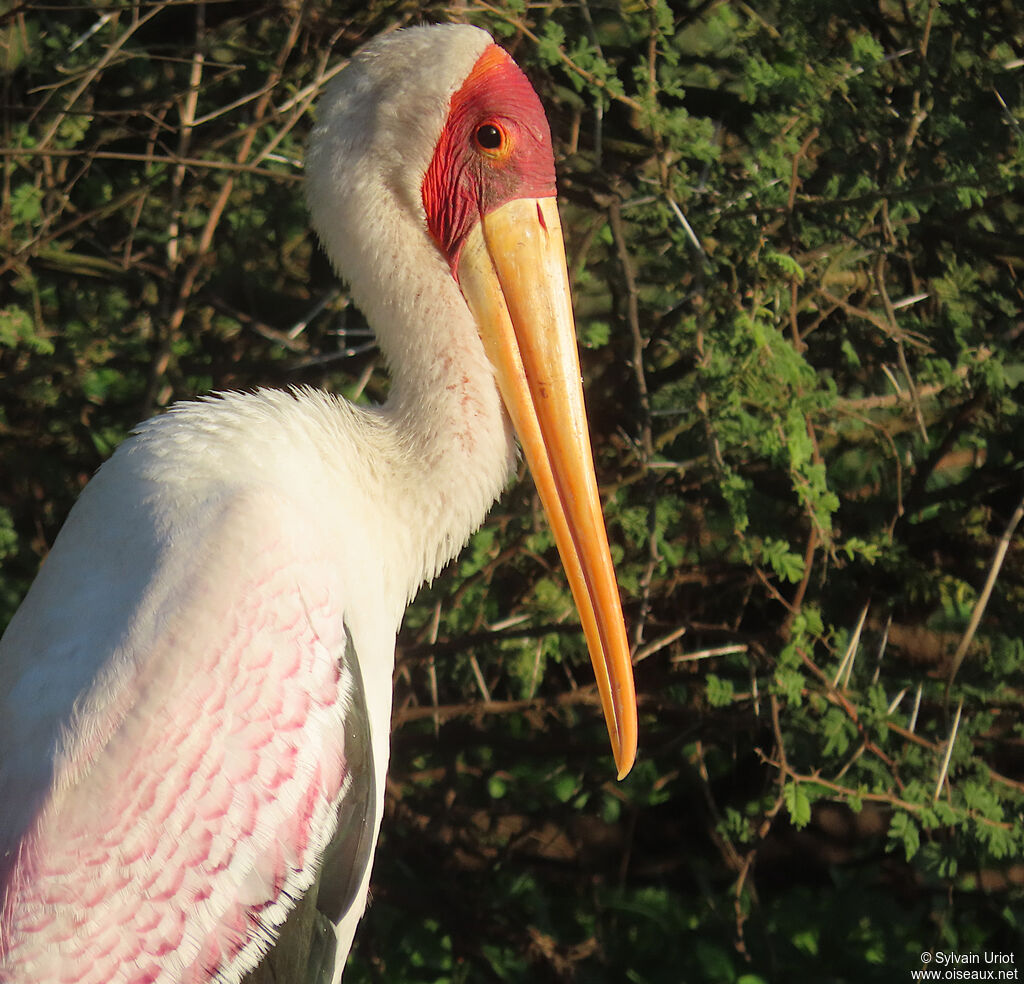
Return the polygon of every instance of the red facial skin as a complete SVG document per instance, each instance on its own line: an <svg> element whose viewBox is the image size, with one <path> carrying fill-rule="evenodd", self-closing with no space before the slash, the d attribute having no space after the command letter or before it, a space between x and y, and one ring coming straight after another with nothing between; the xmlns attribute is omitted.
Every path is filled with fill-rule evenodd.
<svg viewBox="0 0 1024 984"><path fill-rule="evenodd" d="M423 181L422 198L430 233L447 258L456 280L460 254L465 238L478 219L514 199L555 196L555 175L550 133L542 106L528 79L504 50L492 44L484 51L460 89L452 97L448 116Z"/></svg>

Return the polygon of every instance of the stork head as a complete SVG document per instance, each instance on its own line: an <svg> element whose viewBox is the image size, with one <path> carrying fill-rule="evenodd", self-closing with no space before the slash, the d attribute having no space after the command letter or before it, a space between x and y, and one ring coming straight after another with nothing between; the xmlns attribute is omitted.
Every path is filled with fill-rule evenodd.
<svg viewBox="0 0 1024 984"><path fill-rule="evenodd" d="M399 251L420 250L420 264L435 265L437 278L455 282L472 317L547 514L581 616L620 778L632 768L637 740L636 704L628 644L601 510L587 428L562 234L556 203L554 162L548 125L538 97L510 56L478 28L455 25L407 29L378 39L356 56L322 101L307 160L308 196L317 230L340 272L352 282L357 301L366 308L360 287L385 277L400 262Z"/></svg>

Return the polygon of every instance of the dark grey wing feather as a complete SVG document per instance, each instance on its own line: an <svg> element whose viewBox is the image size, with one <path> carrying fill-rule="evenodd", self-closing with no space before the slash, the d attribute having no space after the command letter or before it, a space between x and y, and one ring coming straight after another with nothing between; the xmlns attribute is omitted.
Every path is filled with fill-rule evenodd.
<svg viewBox="0 0 1024 984"><path fill-rule="evenodd" d="M345 748L349 783L339 805L337 830L323 858L318 907L332 922L337 922L356 901L356 894L371 858L376 826L376 787L370 726L364 688L358 661L350 633L346 626L346 650L344 659L353 681L352 702L346 713L346 733Z"/></svg>
<svg viewBox="0 0 1024 984"><path fill-rule="evenodd" d="M376 815L375 779L370 729L363 683L353 641L346 625L346 645L343 662L353 681L352 705L346 710L346 731L345 750L348 779L339 805L337 830L326 851L316 880L288 916L273 947L256 968L243 978L242 984L331 984L334 970L336 949L334 925L357 900L356 895L371 858Z"/></svg>

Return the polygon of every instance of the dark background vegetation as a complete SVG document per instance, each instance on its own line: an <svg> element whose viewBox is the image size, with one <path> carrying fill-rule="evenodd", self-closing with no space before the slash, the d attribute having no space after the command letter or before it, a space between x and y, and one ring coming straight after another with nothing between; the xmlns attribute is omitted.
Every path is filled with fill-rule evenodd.
<svg viewBox="0 0 1024 984"><path fill-rule="evenodd" d="M600 477L635 654L641 721L641 758L629 779L616 783L575 613L529 480L515 484L453 566L413 605L399 639L393 765L373 891L347 981L719 982L908 980L923 951L1006 952L1023 959L1024 649L1024 353L1024 16L1018 0L784 0L398 2L8 3L0 6L0 558L0 626L13 612L80 488L135 422L182 398L215 389L313 383L361 400L382 400L388 383L364 328L308 232L300 168L317 92L351 52L378 32L424 21L464 19L490 29L525 66L550 112Z"/></svg>

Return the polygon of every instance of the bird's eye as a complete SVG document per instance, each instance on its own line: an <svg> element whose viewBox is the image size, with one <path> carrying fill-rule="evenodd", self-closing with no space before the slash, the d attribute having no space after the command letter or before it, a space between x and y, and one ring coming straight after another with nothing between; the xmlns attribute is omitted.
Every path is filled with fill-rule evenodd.
<svg viewBox="0 0 1024 984"><path fill-rule="evenodd" d="M492 154L500 152L503 148L505 143L505 135L500 128L492 123L487 123L478 127L474 135L476 145L485 152Z"/></svg>

